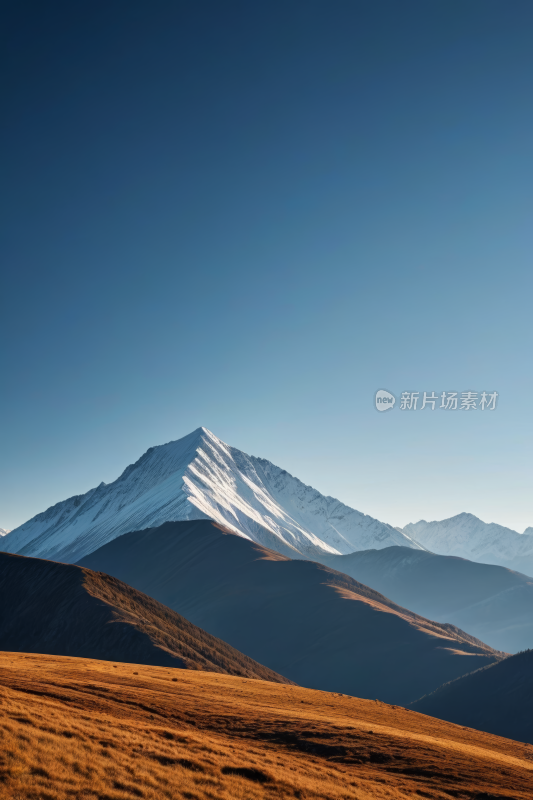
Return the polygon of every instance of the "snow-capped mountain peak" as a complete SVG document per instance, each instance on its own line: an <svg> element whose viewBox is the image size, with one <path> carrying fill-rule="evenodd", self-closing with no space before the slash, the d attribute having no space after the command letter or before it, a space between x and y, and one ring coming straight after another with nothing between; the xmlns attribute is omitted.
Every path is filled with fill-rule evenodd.
<svg viewBox="0 0 533 800"><path fill-rule="evenodd" d="M453 555L484 563L501 565L521 571L531 570L533 563L533 528L528 528L523 534L495 523L486 523L470 513L463 512L449 519L429 522L422 520L417 523L411 523L404 527L403 531L414 538L430 551L440 555Z"/></svg>
<svg viewBox="0 0 533 800"><path fill-rule="evenodd" d="M136 462L128 467L113 483L100 485L84 494L59 503L20 526L3 539L0 546L4 551L74 562L122 533L160 525L167 521L209 518L243 536L288 554L310 556L328 553L343 554L363 549L380 548L396 544L423 550L408 534L346 506L334 498L326 497L267 460L250 456L226 444L203 426L179 440L151 448Z"/></svg>

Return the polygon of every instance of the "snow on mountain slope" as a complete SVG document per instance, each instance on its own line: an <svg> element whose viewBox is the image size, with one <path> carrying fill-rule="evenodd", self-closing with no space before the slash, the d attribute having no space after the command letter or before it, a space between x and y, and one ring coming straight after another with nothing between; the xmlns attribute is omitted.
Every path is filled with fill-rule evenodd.
<svg viewBox="0 0 533 800"><path fill-rule="evenodd" d="M8 552L74 562L123 533L160 525L164 522L209 518L252 540L286 554L311 556L323 553L349 553L356 550L401 545L417 549L423 549L406 534L344 505L333 498L324 496L266 460L253 457L225 444L205 428L200 428L180 440L149 449L135 464L129 466L117 480L108 485L103 483L83 495L70 498L37 515L2 539L0 549Z"/></svg>
<svg viewBox="0 0 533 800"><path fill-rule="evenodd" d="M437 554L459 556L473 561L504 566L532 575L533 565L533 529L528 528L524 534L494 523L486 523L471 514L463 513L451 518L441 521L410 523L402 530L429 550Z"/></svg>
<svg viewBox="0 0 533 800"><path fill-rule="evenodd" d="M4 536L6 535L11 531L6 529L0 528L0 536Z"/></svg>

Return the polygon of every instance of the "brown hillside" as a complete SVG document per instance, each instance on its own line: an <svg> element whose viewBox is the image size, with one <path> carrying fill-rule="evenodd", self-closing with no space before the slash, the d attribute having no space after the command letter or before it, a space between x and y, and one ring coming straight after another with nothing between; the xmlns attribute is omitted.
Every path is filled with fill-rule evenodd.
<svg viewBox="0 0 533 800"><path fill-rule="evenodd" d="M279 684L210 673L50 656L4 653L0 655L0 796L20 800L130 800L137 797L147 800L294 800L453 800L529 800L533 795L533 748L381 703Z"/></svg>
<svg viewBox="0 0 533 800"><path fill-rule="evenodd" d="M0 650L47 653L211 671L275 681L289 682L284 678L189 622L179 614L113 577L72 565L4 553L0 553Z"/></svg>

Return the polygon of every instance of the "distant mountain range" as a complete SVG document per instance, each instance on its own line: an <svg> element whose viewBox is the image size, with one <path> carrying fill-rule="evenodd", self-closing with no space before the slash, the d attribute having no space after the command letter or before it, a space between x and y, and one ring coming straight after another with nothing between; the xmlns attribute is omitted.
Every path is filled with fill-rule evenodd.
<svg viewBox="0 0 533 800"><path fill-rule="evenodd" d="M159 527L120 536L81 560L83 566L112 575L165 604L260 663L302 685L405 705L453 678L501 659L503 655L452 625L434 623L399 606L372 589L335 570L313 562L288 558L207 521L201 521L167 523Z"/></svg>
<svg viewBox="0 0 533 800"><path fill-rule="evenodd" d="M129 466L117 480L108 485L101 483L97 488L59 503L15 529L1 541L0 549L7 552L73 562L123 533L159 525L167 521L202 519L212 519L251 540L290 556L311 557L325 553L348 553L358 550L399 545L417 549L424 549L405 533L323 495L268 461L248 455L226 444L205 428L200 428L180 440L149 449L135 464Z"/></svg>
<svg viewBox="0 0 533 800"><path fill-rule="evenodd" d="M499 663L481 669L440 687L433 693L412 704L411 708L419 712L461 725L528 743L533 744L533 650L528 650L505 659Z"/></svg>
<svg viewBox="0 0 533 800"><path fill-rule="evenodd" d="M417 541L427 550L442 555L452 555L487 564L496 564L533 575L533 528L527 528L523 534L494 523L486 523L471 514L463 513L445 520L429 522L422 520L404 527L403 532Z"/></svg>
<svg viewBox="0 0 533 800"><path fill-rule="evenodd" d="M320 557L320 562L344 573L384 594L398 604L432 620L451 623L499 650L515 653L533 646L533 579L500 566L478 563L453 556L444 556L424 551L395 546L377 550L361 551L346 555L325 555Z"/></svg>
<svg viewBox="0 0 533 800"><path fill-rule="evenodd" d="M4 536L11 532L9 531L11 530L5 530L7 529L0 528L0 536Z"/></svg>
<svg viewBox="0 0 533 800"><path fill-rule="evenodd" d="M189 622L180 615L115 578L72 565L0 553L0 593L2 613L0 617L0 650L74 656L122 662L208 671L285 683L290 682Z"/></svg>

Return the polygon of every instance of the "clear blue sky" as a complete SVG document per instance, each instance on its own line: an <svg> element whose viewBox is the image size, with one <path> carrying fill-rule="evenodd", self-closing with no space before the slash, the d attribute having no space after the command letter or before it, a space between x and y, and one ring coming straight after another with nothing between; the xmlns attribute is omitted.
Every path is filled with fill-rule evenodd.
<svg viewBox="0 0 533 800"><path fill-rule="evenodd" d="M532 218L533 201L533 3L529 0L320 0L188 0L90 0L35 2L16 1L1 7L2 143L0 527L12 528L59 500L113 479L149 447L175 439L202 425L244 451L269 459L322 491L393 525L467 512L520 530L533 523ZM372 397L380 387L393 391L499 391L496 412L375 412Z"/></svg>

